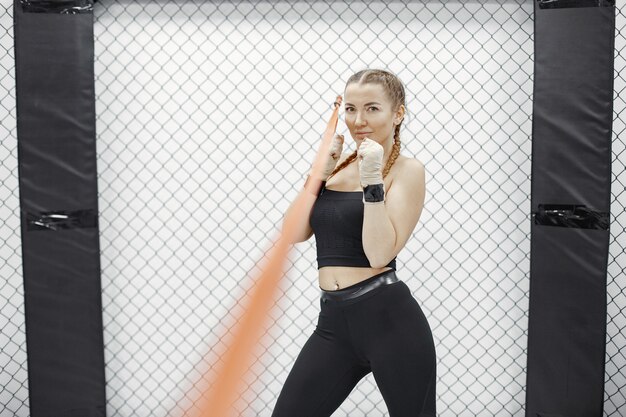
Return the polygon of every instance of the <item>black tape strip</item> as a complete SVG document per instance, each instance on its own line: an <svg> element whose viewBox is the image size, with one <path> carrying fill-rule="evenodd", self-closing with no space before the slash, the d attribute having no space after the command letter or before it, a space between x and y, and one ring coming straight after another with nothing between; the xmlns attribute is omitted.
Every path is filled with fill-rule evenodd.
<svg viewBox="0 0 626 417"><path fill-rule="evenodd" d="M537 212L533 212L534 223L538 225L543 225L563 227L587 229L595 229L608 230L609 226L609 213L605 212L600 212L591 210L584 205L550 204L539 204Z"/></svg>
<svg viewBox="0 0 626 417"><path fill-rule="evenodd" d="M615 4L615 0L537 0L537 3L540 9L567 8L597 7L613 7Z"/></svg>
<svg viewBox="0 0 626 417"><path fill-rule="evenodd" d="M98 217L96 211L92 209L84 209L86 210L68 211L54 211L52 212L26 213L27 225L27 231L33 231L39 230L56 231L61 229L92 228L98 226Z"/></svg>
<svg viewBox="0 0 626 417"><path fill-rule="evenodd" d="M72 14L93 13L93 0L20 0L23 12L34 13Z"/></svg>

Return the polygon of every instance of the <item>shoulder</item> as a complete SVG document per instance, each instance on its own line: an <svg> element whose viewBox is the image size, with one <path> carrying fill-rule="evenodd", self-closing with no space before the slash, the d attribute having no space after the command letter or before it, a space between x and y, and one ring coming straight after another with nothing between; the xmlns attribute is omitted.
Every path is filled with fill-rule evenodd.
<svg viewBox="0 0 626 417"><path fill-rule="evenodd" d="M425 166L419 159L410 157L402 156L398 156L398 160L403 169L403 172L412 173L418 173L425 170Z"/></svg>
<svg viewBox="0 0 626 417"><path fill-rule="evenodd" d="M425 165L418 159L400 155L396 161L397 167L393 176L391 185L395 182L400 183L411 188L423 186L425 175Z"/></svg>

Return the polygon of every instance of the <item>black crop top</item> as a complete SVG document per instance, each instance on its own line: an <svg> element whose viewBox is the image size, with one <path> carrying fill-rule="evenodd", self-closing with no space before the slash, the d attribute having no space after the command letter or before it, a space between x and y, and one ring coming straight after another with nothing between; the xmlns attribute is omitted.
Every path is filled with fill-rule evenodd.
<svg viewBox="0 0 626 417"><path fill-rule="evenodd" d="M364 252L362 244L362 234L364 207L362 191L337 191L323 188L312 209L310 219L310 225L315 235L317 250L318 269L324 266L339 266L372 267ZM396 271L396 259L395 257L387 265Z"/></svg>

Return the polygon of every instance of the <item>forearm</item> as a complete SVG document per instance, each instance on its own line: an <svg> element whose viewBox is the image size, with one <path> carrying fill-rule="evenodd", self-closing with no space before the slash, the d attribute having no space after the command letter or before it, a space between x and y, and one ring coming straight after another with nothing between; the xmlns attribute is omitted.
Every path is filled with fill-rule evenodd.
<svg viewBox="0 0 626 417"><path fill-rule="evenodd" d="M396 234L387 212L386 205L383 203L370 204L364 203L364 216L362 234L363 249L372 267L376 268L385 266L392 260L396 239Z"/></svg>

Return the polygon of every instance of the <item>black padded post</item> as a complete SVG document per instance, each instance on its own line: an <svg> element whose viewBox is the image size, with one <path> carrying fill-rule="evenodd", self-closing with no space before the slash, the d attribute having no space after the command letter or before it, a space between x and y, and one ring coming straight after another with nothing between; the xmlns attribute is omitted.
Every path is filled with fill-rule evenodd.
<svg viewBox="0 0 626 417"><path fill-rule="evenodd" d="M535 61L532 149L530 295L526 405L526 417L602 417L603 411L606 318L606 282L609 236L609 211L610 207L614 32L615 24L615 2L575 0L564 1L553 0L535 2Z"/></svg>
<svg viewBox="0 0 626 417"><path fill-rule="evenodd" d="M100 417L106 415L104 361L97 194L94 76L93 5L89 0L57 1L14 0L18 156L28 375L30 415L34 417Z"/></svg>

